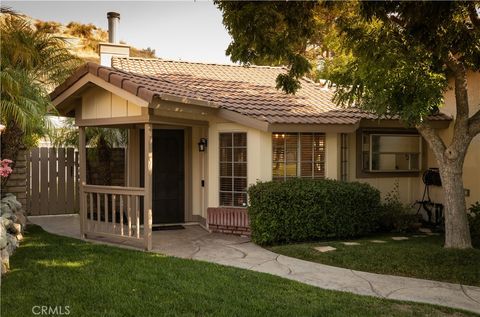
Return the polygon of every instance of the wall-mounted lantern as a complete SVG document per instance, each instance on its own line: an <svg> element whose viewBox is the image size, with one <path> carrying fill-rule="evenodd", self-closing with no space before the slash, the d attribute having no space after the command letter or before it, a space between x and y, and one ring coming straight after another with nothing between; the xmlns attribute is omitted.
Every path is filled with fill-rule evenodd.
<svg viewBox="0 0 480 317"><path fill-rule="evenodd" d="M201 138L199 144L198 142L198 146L199 152L203 152L205 151L208 144L208 140L205 138Z"/></svg>

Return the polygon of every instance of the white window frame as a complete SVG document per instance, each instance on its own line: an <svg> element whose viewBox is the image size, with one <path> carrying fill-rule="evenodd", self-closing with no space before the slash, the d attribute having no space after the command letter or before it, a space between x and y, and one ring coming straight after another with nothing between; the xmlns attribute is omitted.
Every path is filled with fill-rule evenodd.
<svg viewBox="0 0 480 317"><path fill-rule="evenodd" d="M229 131L218 131L218 148L219 152L218 157L219 157L218 164L218 203L219 207L234 208L243 208L247 207L248 197L248 139L248 135L247 131L243 131L241 130L237 131L233 131L227 130ZM234 158L234 151L235 147L233 141L234 143L234 134L245 134L246 138L246 147L245 145L247 155L245 163L246 167L246 176L237 178L245 178L247 185L246 191L242 192L233 190L235 177L234 174L234 167L235 163ZM221 167L220 167L222 163L230 163L226 162L220 160L220 140L221 134L231 134L232 136L232 177L231 175L232 181L232 191L222 191L221 188ZM221 193L232 193L232 205L221 205ZM234 203L235 194L246 194L246 201L243 206L236 206Z"/></svg>

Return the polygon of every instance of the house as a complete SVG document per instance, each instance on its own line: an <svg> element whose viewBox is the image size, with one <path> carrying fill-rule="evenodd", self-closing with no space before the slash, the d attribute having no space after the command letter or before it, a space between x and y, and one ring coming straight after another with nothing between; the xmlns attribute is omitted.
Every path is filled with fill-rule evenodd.
<svg viewBox="0 0 480 317"><path fill-rule="evenodd" d="M306 79L301 80L302 88L294 95L287 95L275 88L275 78L286 69L279 67L241 66L195 63L157 59L129 58L129 46L104 42L100 46L101 64L87 63L51 93L52 102L62 115L74 117L80 132L81 230L84 235L125 239L141 243L147 249L151 248L152 228L166 224L198 223L214 231L248 233L247 187L259 181L282 180L293 177L320 178L368 182L385 193L391 191L398 181L401 200L410 204L420 198L423 191L422 174L425 169L434 166L434 158L426 143L415 129L408 129L396 118L378 118L373 114L354 109L339 108L332 101L333 91ZM85 183L85 127L128 128L126 187L90 185ZM440 112L427 119L447 136L452 117ZM465 181L472 191L477 190L467 174ZM478 91L471 97L480 99ZM480 78L474 73L477 86Z"/></svg>

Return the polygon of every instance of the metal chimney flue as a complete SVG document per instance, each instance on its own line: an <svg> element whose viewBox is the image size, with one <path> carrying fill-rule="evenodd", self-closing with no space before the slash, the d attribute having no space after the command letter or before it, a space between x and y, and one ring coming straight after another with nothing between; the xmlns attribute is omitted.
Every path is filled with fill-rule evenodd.
<svg viewBox="0 0 480 317"><path fill-rule="evenodd" d="M112 67L112 58L119 57L129 57L130 52L130 48L128 45L119 43L118 32L118 26L120 19L120 14L116 12L107 12L108 26L108 43L99 43L98 49L100 60L100 65L110 67Z"/></svg>
<svg viewBox="0 0 480 317"><path fill-rule="evenodd" d="M108 37L109 43L119 44L118 35L118 26L120 19L120 14L116 12L109 12L107 13L108 25Z"/></svg>

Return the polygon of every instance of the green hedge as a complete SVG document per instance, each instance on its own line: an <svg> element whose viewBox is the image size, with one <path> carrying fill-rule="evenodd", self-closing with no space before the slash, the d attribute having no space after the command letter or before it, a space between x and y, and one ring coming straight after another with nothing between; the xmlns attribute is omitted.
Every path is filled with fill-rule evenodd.
<svg viewBox="0 0 480 317"><path fill-rule="evenodd" d="M356 182L343 182L332 180L321 180L293 179L285 182L260 182L250 187L248 191L250 202L248 209L252 233L252 240L258 244L268 244L305 241L328 238L346 238L358 236L372 232L376 229L381 212L379 191L369 185Z"/></svg>

